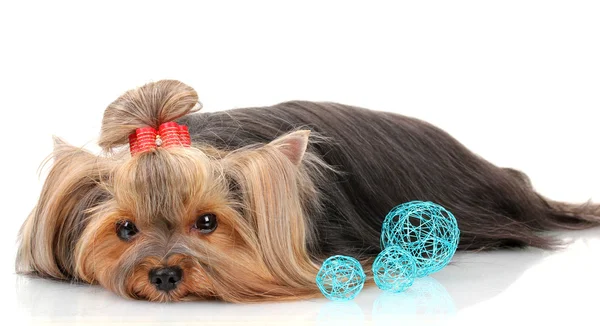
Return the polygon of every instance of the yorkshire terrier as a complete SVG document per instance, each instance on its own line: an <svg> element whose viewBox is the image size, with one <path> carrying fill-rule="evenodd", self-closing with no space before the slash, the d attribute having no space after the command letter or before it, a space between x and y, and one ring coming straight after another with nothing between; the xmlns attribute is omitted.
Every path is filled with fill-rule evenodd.
<svg viewBox="0 0 600 326"><path fill-rule="evenodd" d="M349 255L361 261L367 272L380 249L380 233L384 216L395 206L415 199L439 203L455 214L460 230L459 250L479 250L531 246L553 249L559 242L543 231L558 229L582 229L600 225L600 205L588 204L577 205L552 201L536 193L526 175L514 169L498 167L474 154L447 133L430 124L411 117L338 104L296 101L258 108L246 108L210 113L193 113L201 109L196 91L178 80L162 80L128 91L112 103L105 110L99 141L101 156L56 140L53 161L38 202L21 229L16 271L55 279L96 283L124 297L157 301L213 299L235 302L290 300L313 297L320 294L314 278L322 261L332 255Z"/></svg>

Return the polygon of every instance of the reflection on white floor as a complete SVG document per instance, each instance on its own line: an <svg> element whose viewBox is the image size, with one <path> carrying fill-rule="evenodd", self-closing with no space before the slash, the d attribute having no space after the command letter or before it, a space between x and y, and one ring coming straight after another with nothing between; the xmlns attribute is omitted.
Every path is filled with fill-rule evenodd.
<svg viewBox="0 0 600 326"><path fill-rule="evenodd" d="M600 287L597 277L600 273L600 228L581 232L561 233L561 237L573 241L566 249L552 252L534 249L471 253L457 253L452 264L432 276L417 280L409 290L400 294L385 293L374 287L365 288L354 301L341 303L320 299L286 303L252 304L246 305L215 302L193 302L169 304L153 303L123 299L96 286L63 283L20 276L16 276L16 309L12 312L31 321L80 322L195 322L206 324L225 322L252 322L256 324L268 324L293 323L315 325L331 325L334 321L346 325L358 325L369 324L390 326L390 321L432 321L441 323L474 320L494 312L496 320L509 319L513 313L543 313L550 317L575 311L580 318L583 307L593 309L598 303L587 299L586 293L600 294ZM568 277L568 282L558 282L561 278ZM552 310L554 303L559 310Z"/></svg>

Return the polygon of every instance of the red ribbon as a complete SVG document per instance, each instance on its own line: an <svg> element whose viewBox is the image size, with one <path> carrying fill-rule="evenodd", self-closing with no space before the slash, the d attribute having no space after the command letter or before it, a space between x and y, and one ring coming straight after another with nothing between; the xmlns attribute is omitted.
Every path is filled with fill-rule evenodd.
<svg viewBox="0 0 600 326"><path fill-rule="evenodd" d="M179 146L186 147L191 147L191 138L187 126L179 125L175 122L167 122L160 125L158 131L151 127L138 128L136 131L129 136L130 150L132 155L139 153L145 152L158 147L163 148L175 147Z"/></svg>

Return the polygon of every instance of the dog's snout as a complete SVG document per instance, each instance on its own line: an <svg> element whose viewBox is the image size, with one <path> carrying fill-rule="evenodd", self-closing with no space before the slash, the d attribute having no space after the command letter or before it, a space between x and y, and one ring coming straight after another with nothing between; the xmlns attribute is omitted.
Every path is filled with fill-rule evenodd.
<svg viewBox="0 0 600 326"><path fill-rule="evenodd" d="M183 272L181 268L174 266L169 267L161 268L154 269L149 272L150 281L158 290L165 291L169 291L175 289L181 280L183 275Z"/></svg>

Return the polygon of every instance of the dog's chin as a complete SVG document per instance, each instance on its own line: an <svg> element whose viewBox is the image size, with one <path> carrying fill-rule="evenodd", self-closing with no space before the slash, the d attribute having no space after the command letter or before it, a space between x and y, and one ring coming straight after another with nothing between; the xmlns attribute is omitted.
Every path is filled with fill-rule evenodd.
<svg viewBox="0 0 600 326"><path fill-rule="evenodd" d="M189 292L176 289L168 292L154 290L150 292L141 293L133 293L133 298L140 300L155 302L173 302L190 301L194 301L201 300L201 297Z"/></svg>

